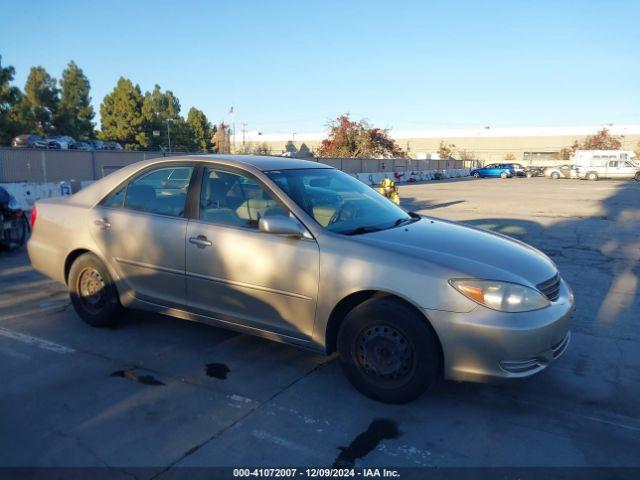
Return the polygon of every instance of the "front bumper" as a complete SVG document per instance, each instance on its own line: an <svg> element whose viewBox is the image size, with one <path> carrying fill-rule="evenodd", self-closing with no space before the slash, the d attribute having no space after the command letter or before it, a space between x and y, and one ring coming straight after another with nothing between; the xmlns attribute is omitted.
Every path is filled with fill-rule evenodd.
<svg viewBox="0 0 640 480"><path fill-rule="evenodd" d="M568 285L562 279L559 298L548 307L533 312L511 313L499 312L479 305L469 313L456 313L433 310L424 310L441 342L444 359L444 377L453 380L484 382L498 381L502 379L526 377L538 373L562 355L566 350L570 341L569 323L574 306L574 297Z"/></svg>

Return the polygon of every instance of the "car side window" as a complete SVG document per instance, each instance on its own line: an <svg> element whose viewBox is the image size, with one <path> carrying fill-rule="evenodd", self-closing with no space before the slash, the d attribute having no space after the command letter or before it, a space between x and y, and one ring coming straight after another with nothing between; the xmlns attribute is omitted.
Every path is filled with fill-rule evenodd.
<svg viewBox="0 0 640 480"><path fill-rule="evenodd" d="M184 210L188 185L193 170L193 166L183 166L177 167L173 166L155 169L142 174L128 183L124 195L124 201L121 205L126 209L135 210L150 213L179 217L184 215ZM112 201L108 198L102 205L109 206L117 206L121 193L117 190Z"/></svg>
<svg viewBox="0 0 640 480"><path fill-rule="evenodd" d="M257 229L259 220L262 216L279 215L289 215L288 211L274 198L272 194L254 179L248 176L219 169L208 167L204 170L201 187L199 217L203 221L224 225Z"/></svg>

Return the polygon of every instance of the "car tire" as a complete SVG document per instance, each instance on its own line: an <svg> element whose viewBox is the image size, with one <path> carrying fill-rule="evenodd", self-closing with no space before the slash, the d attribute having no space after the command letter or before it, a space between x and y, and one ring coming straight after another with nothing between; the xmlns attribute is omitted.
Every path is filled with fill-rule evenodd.
<svg viewBox="0 0 640 480"><path fill-rule="evenodd" d="M593 172L589 172L587 175L587 179L591 181L597 181L599 178L597 174L598 173Z"/></svg>
<svg viewBox="0 0 640 480"><path fill-rule="evenodd" d="M639 182L640 182L640 172L637 172L635 175L634 179Z"/></svg>
<svg viewBox="0 0 640 480"><path fill-rule="evenodd" d="M428 323L427 319L402 302L392 298L375 298L366 301L354 308L346 317L342 323L338 335L337 347L343 372L356 389L366 396L385 403L398 404L412 401L422 394L439 377L441 366L441 348L436 334Z"/></svg>
<svg viewBox="0 0 640 480"><path fill-rule="evenodd" d="M557 172L553 172L552 174L551 172L550 178L556 180L554 179L559 179L560 177L560 176Z"/></svg>
<svg viewBox="0 0 640 480"><path fill-rule="evenodd" d="M476 178L476 179L481 177L481 175L477 172L473 174L473 177Z"/></svg>
<svg viewBox="0 0 640 480"><path fill-rule="evenodd" d="M534 175L530 172L526 172L526 178L532 178L533 176Z"/></svg>
<svg viewBox="0 0 640 480"><path fill-rule="evenodd" d="M68 286L72 304L77 314L88 324L95 327L105 327L114 325L122 316L124 309L120 303L116 287L107 269L101 261L93 253L85 253L78 257L72 265L69 273Z"/></svg>
<svg viewBox="0 0 640 480"><path fill-rule="evenodd" d="M504 179L508 178L508 174L505 172L501 172L500 174L500 178Z"/></svg>

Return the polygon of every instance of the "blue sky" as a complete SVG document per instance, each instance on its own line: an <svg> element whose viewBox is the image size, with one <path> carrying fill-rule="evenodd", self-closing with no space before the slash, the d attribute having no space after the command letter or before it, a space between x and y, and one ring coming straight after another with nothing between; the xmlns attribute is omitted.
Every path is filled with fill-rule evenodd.
<svg viewBox="0 0 640 480"><path fill-rule="evenodd" d="M16 67L16 84L22 87L31 65L42 65L57 79L67 62L73 58L91 80L93 101L97 112L103 96L112 89L120 75L139 83L144 92L156 83L178 95L185 113L193 105L203 110L212 121L224 120L231 104L236 108L236 123L247 122L249 131L320 131L329 119L346 112L380 126L397 129L490 126L545 126L640 123L640 1L408 1L347 0L249 1L146 1L56 2L3 0L4 21L0 34L1 63Z"/></svg>

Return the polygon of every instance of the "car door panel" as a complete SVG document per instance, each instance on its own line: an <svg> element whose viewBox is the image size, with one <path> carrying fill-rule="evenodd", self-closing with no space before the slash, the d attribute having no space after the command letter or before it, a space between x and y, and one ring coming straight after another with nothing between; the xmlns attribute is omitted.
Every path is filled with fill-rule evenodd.
<svg viewBox="0 0 640 480"><path fill-rule="evenodd" d="M246 229L207 224L196 221L190 221L187 228L187 239L205 239L212 245L201 245L187 241L186 249L187 301L188 308L196 313L301 338L311 337L315 315L319 269L319 251L317 243L311 239L298 239Z"/></svg>
<svg viewBox="0 0 640 480"><path fill-rule="evenodd" d="M319 270L319 247L313 238L297 238L261 232L258 227L261 216L291 214L262 183L246 172L210 165L200 171L197 219L190 220L187 227L186 244L187 307L193 312L218 319L305 339L311 336L315 315Z"/></svg>
<svg viewBox="0 0 640 480"><path fill-rule="evenodd" d="M92 235L102 254L116 271L122 284L119 289L120 293L124 293L122 287L140 299L177 307L184 306L186 294L184 273L185 239L187 219L152 215L140 212L99 207L92 212L93 219L91 223ZM108 222L110 228L105 228L100 224L104 221Z"/></svg>
<svg viewBox="0 0 640 480"><path fill-rule="evenodd" d="M185 237L188 222L185 213L188 184L195 165L185 164L173 165L163 164L143 171L114 190L98 206L91 210L89 227L97 247L118 275L118 290L121 295L130 294L139 299L171 307L184 308L186 300L185 257Z"/></svg>

